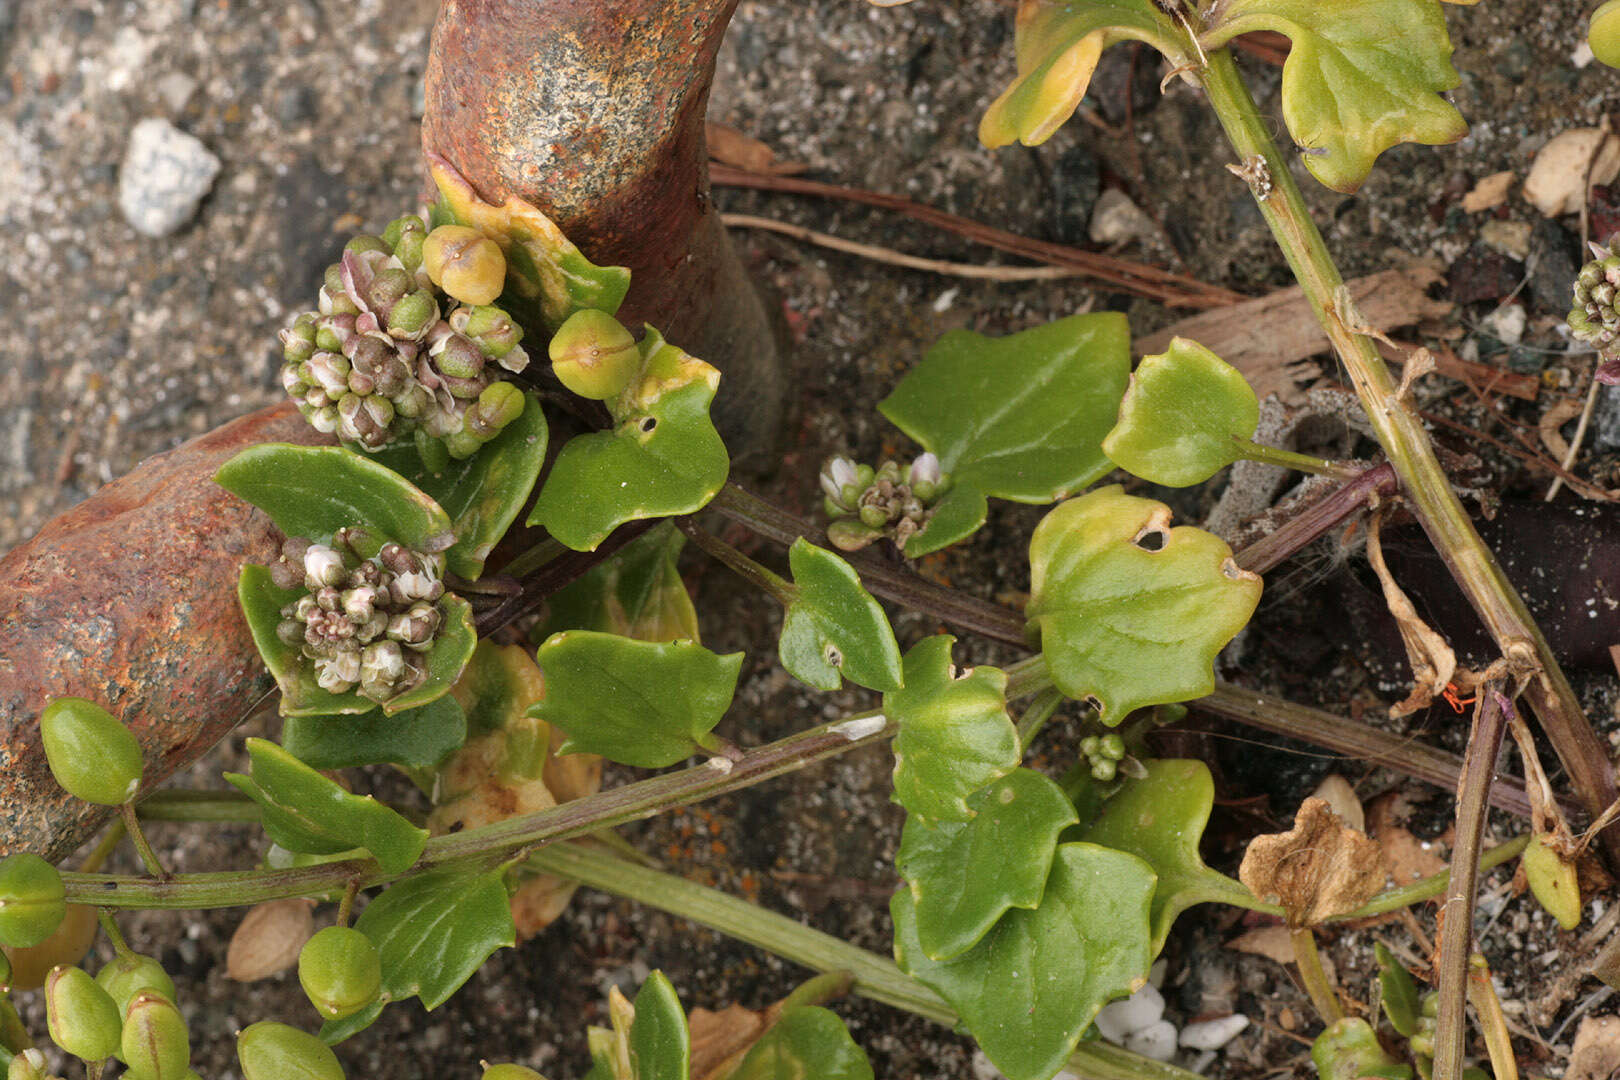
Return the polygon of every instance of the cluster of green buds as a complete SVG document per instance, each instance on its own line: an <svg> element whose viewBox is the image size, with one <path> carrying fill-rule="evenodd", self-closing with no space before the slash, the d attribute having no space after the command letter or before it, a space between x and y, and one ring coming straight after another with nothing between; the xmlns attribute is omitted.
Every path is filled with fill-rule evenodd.
<svg viewBox="0 0 1620 1080"><path fill-rule="evenodd" d="M1620 233L1616 233L1606 246L1593 243L1589 246L1595 258L1580 269L1574 289L1574 303L1568 317L1568 323L1573 337L1594 346L1601 356L1596 378L1602 383L1620 383L1620 246Z"/></svg>
<svg viewBox="0 0 1620 1080"><path fill-rule="evenodd" d="M926 525L938 500L951 488L950 478L943 473L937 456L927 451L916 458L904 472L894 460L886 460L876 469L840 456L830 460L820 474L825 510L831 520L827 532L829 540L843 551L858 551L886 535L903 552L906 542Z"/></svg>
<svg viewBox="0 0 1620 1080"><path fill-rule="evenodd" d="M303 588L307 593L283 608L277 633L282 642L314 661L318 685L336 695L354 690L379 704L409 690L427 678L421 657L430 649L443 621L437 602L443 595L444 556L413 551L393 541L384 542L363 527L340 528L330 544L315 543L304 537L288 538L270 571L275 584L284 589Z"/></svg>
<svg viewBox="0 0 1620 1080"><path fill-rule="evenodd" d="M126 1064L128 1077L191 1080L189 1030L176 1002L175 985L155 959L134 953L120 945L120 953L93 978L81 968L65 964L54 967L44 979L43 994L49 1032L59 1050L85 1061L90 1076L98 1075L106 1060L114 1057ZM11 1060L7 1080L52 1080L38 1051L25 1051Z"/></svg>
<svg viewBox="0 0 1620 1080"><path fill-rule="evenodd" d="M428 457L466 458L522 413L525 397L502 374L523 372L530 359L519 343L523 332L504 310L492 305L505 281L505 258L495 241L462 226L442 226L429 232L424 217L409 214L390 223L381 236L361 235L349 240L339 262L327 268L316 311L303 312L280 334L283 350L282 385L315 428L372 451L410 434Z"/></svg>
<svg viewBox="0 0 1620 1080"><path fill-rule="evenodd" d="M1121 763L1126 758L1127 750L1123 737L1115 733L1085 736L1080 742L1080 753L1089 763L1091 777L1105 783L1115 779Z"/></svg>

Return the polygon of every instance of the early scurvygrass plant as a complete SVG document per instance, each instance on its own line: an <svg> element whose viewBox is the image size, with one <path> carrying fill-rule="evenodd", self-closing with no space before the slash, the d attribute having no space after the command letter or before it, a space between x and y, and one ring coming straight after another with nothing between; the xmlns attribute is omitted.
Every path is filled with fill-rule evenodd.
<svg viewBox="0 0 1620 1080"><path fill-rule="evenodd" d="M581 882L662 906L838 976L806 984L713 1080L812 1075L828 1080L870 1080L871 1066L824 1000L849 988L968 1031L1010 1080L1046 1080L1064 1067L1113 1077L1186 1075L1084 1038L1101 1006L1140 987L1181 910L1208 901L1276 912L1198 854L1215 787L1202 762L1152 759L1143 735L1214 686L1213 659L1255 611L1262 583L1218 537L1172 522L1166 506L1096 483L1118 467L1158 484L1190 485L1245 457L1359 482L1359 470L1253 443L1259 406L1243 377L1205 348L1180 339L1131 370L1129 326L1118 313L1080 314L1000 339L958 330L942 337L878 407L922 448L907 466L832 458L821 475L830 542L845 553L886 542L913 558L968 539L985 520L988 498L1057 504L1030 537L1030 603L1019 616L816 546L793 518L730 486L727 452L708 416L720 374L649 327L638 336L614 319L628 272L594 266L535 209L515 199L494 208L437 158L438 204L350 242L308 311L284 331L283 385L337 447L256 446L220 469L218 482L267 512L288 538L275 565L243 569L241 605L279 689L283 745L250 739L251 771L214 799L216 816L259 821L271 842L265 868L219 882L163 872L163 906L231 905L290 895L341 897L337 922L306 943L298 965L320 1032L260 1020L237 1037L247 1080L338 1080L344 1073L332 1049L406 997L437 1008L496 950L515 944L514 891L534 930L533 883L555 881L549 913ZM1238 34L1270 28L1294 40L1283 75L1283 115L1311 173L1334 189L1353 190L1390 144L1457 139L1463 120L1441 95L1458 81L1436 0L1325 4L1295 0L1025 0L1018 21L1018 77L983 118L985 143L1041 142L1076 108L1103 47L1126 37L1151 43L1205 93L1236 146L1243 176L1365 395L1378 396L1378 433L1411 498L1452 552L1483 550L1428 472L1438 467L1336 289L1338 277L1225 47ZM729 791L885 738L894 740L893 798L907 811L892 912L898 964L577 839L684 802ZM809 687L867 686L876 707L747 751L719 735L743 659L705 649L674 562L683 534L784 606L779 662ZM106 915L117 956L95 977L58 967L46 988L53 1035L95 1075L113 1053L140 1079L189 1076L189 1037L167 974L124 944ZM590 1029L591 1080L687 1078L692 1052L685 1013L670 981L654 971L632 1001L612 990L608 1028ZM0 861L0 942L15 950L49 938L73 899L119 908L158 902L152 879L63 875L32 855ZM128 808L141 774L127 731L98 705L63 700L45 710L52 769L72 793ZM954 637L936 634L903 650L869 589L1037 652L1013 666L957 668ZM1456 1080L1462 1033L1447 977L1421 1037L1414 990L1383 959L1389 1016L1440 1080ZM444 801L426 828L317 770L389 763ZM1402 1075L1369 1025L1334 1024L1316 1045L1323 1076ZM1024 764L1042 726L1065 697L1089 706L1078 753L1061 783ZM791 549L787 579L703 530L690 516L709 507ZM1607 254L1581 274L1573 328L1606 344L1614 306ZM42 1074L8 1003L0 998L0 1052L14 1079ZM700 763L601 794L595 755L645 769ZM486 563L525 510L545 536L486 577ZM1512 615L1506 583L1481 570L1462 585ZM541 472L558 408L584 423ZM486 1063L485 1080L544 1080L522 1064ZM1336 918L1434 893L1400 889ZM491 644L517 628L534 652ZM542 378L520 340L552 362Z"/></svg>

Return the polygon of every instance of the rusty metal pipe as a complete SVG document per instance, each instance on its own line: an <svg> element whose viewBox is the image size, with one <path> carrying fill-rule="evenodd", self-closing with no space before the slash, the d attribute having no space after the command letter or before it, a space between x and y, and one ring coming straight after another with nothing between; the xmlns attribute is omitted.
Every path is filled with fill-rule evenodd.
<svg viewBox="0 0 1620 1080"><path fill-rule="evenodd" d="M144 462L79 505L51 520L34 538L0 558L0 855L27 849L56 862L74 850L115 812L71 798L52 778L40 742L38 715L53 697L78 696L96 701L121 718L137 736L145 756L144 789L149 790L211 748L272 686L236 603L236 583L241 564L271 562L280 540L268 517L213 483L212 474L225 460L247 446L263 442L325 443L289 403L251 414Z"/></svg>
<svg viewBox="0 0 1620 1080"><path fill-rule="evenodd" d="M724 375L713 413L734 454L768 452L779 430L783 386L770 323L710 201L704 119L719 45L737 0L445 0L434 29L426 82L425 148L446 158L486 201L497 204L514 194L542 209L595 263L630 266L633 280L619 319L633 328L650 322L675 343L719 368Z"/></svg>

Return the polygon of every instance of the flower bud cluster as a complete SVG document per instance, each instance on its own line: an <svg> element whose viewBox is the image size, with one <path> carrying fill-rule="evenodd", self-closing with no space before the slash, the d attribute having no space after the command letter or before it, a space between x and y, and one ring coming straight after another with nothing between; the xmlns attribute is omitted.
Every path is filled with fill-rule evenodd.
<svg viewBox="0 0 1620 1080"><path fill-rule="evenodd" d="M283 589L304 588L308 593L282 609L277 635L286 646L299 648L314 664L319 686L338 695L353 690L374 701L385 702L421 683L426 677L424 654L431 648L443 621L437 602L443 594L443 555L414 552L393 541L383 542L363 528L340 529L329 546L295 536L284 543L280 559L270 569L274 582Z"/></svg>
<svg viewBox="0 0 1620 1080"><path fill-rule="evenodd" d="M1087 736L1080 741L1080 752L1088 761L1091 774L1097 781L1106 782L1114 780L1120 765L1126 756L1126 747L1122 737L1113 732L1100 736Z"/></svg>
<svg viewBox="0 0 1620 1080"><path fill-rule="evenodd" d="M887 535L902 551L907 541L925 526L937 502L951 487L950 479L942 472L939 459L932 453L923 453L904 472L894 460L885 461L876 469L840 456L829 460L819 478L825 496L823 505L831 521L827 531L830 542L843 551L856 551Z"/></svg>
<svg viewBox="0 0 1620 1080"><path fill-rule="evenodd" d="M519 343L523 332L502 308L459 303L436 287L424 266L423 249L429 234L423 217L408 215L392 222L381 236L363 235L350 239L339 262L328 267L315 311L303 312L279 335L283 348L282 385L315 428L373 451L412 433L443 442L451 457L466 458L523 412L522 391L501 379L525 369L530 358Z"/></svg>

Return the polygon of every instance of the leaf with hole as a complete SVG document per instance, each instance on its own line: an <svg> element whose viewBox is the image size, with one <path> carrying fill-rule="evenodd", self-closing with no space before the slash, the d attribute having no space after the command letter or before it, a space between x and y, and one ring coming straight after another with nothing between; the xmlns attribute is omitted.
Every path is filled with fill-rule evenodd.
<svg viewBox="0 0 1620 1080"><path fill-rule="evenodd" d="M273 841L289 851L326 855L360 846L370 852L384 872L396 875L408 870L422 853L428 834L371 797L351 794L274 743L251 737L245 743L252 763L250 776L227 772L224 778L260 805L263 827Z"/></svg>
<svg viewBox="0 0 1620 1080"><path fill-rule="evenodd" d="M1040 904L1060 833L1079 819L1058 785L1038 772L1022 767L975 793L967 802L975 817L966 822L944 821L931 824L917 816L908 817L895 863L913 895L919 948L932 960L945 962L975 945L1010 907L1033 909Z"/></svg>
<svg viewBox="0 0 1620 1080"><path fill-rule="evenodd" d="M448 999L496 949L514 945L514 929L502 870L498 867L478 874L462 869L442 869L405 879L388 887L367 905L354 925L376 945L381 958L384 999L396 1002L417 995L426 1009L434 1009Z"/></svg>
<svg viewBox="0 0 1620 1080"><path fill-rule="evenodd" d="M790 547L789 557L796 595L785 611L779 647L782 665L808 686L830 691L840 689L843 676L860 686L884 692L899 690L903 684L900 652L891 626L880 605L862 585L856 572L844 559L801 538Z"/></svg>
<svg viewBox="0 0 1620 1080"><path fill-rule="evenodd" d="M644 364L639 378L609 405L616 425L612 429L575 436L561 449L526 524L544 526L555 539L576 550L594 550L615 528L628 521L690 513L704 507L726 481L730 459L708 413L719 379L718 370L666 342L656 330L647 326L640 348Z"/></svg>
<svg viewBox="0 0 1620 1080"><path fill-rule="evenodd" d="M439 503L449 517L456 542L446 552L448 570L472 581L481 576L487 557L521 511L539 475L548 443L548 426L537 396L526 394L524 411L472 456L449 460L443 469L429 471L412 442L401 442L372 456L393 469Z"/></svg>
<svg viewBox="0 0 1620 1080"><path fill-rule="evenodd" d="M377 703L355 692L333 694L318 685L314 668L300 650L283 642L277 634L282 608L306 593L301 589L283 590L274 583L268 569L254 565L243 566L238 585L239 602L259 652L281 691L280 713L284 716L327 717L364 714L378 708ZM426 705L447 694L471 656L477 640L470 604L448 592L437 603L444 622L424 658L426 678L419 684L382 704L384 715L391 716Z"/></svg>
<svg viewBox="0 0 1620 1080"><path fill-rule="evenodd" d="M451 535L451 522L444 509L435 500L386 465L347 448L272 444L255 445L236 454L215 473L215 482L266 512L284 534L323 542L344 526L363 525L416 551L440 551Z"/></svg>
<svg viewBox="0 0 1620 1080"><path fill-rule="evenodd" d="M620 763L647 768L661 768L683 760L702 746L731 703L744 654L721 656L690 642L648 643L591 631L570 631L553 635L538 649L537 660L545 679L546 697L527 712L568 734L560 753L593 752Z"/></svg>
<svg viewBox="0 0 1620 1080"><path fill-rule="evenodd" d="M1145 983L1150 961L1148 910L1154 887L1154 872L1136 856L1081 842L1059 845L1038 908L1009 910L971 950L943 963L929 959L917 941L916 904L909 890L902 889L891 899L897 961L902 969L938 992L955 1008L987 1057L1010 1080L1049 1080L1064 1064L1100 1008L1110 999L1131 993Z"/></svg>
<svg viewBox="0 0 1620 1080"><path fill-rule="evenodd" d="M531 631L530 640L538 644L554 633L575 629L593 630L646 641L700 640L695 610L675 561L686 540L671 522L663 522L548 598L544 619Z"/></svg>
<svg viewBox="0 0 1620 1080"><path fill-rule="evenodd" d="M296 758L315 769L326 770L387 763L413 768L432 768L446 759L465 739L467 727L464 711L452 696L446 695L428 704L389 716L379 709L360 715L316 716L288 716L282 726L281 745Z"/></svg>
<svg viewBox="0 0 1620 1080"><path fill-rule="evenodd" d="M427 154L431 174L442 196L435 208L434 225L456 223L474 227L500 244L507 262L507 281L500 303L524 322L535 322L554 332L572 313L587 307L614 313L621 304L630 284L630 269L623 267L599 267L591 263L542 211L516 195L509 195L501 207L485 203L450 163L430 150Z"/></svg>
<svg viewBox="0 0 1620 1080"><path fill-rule="evenodd" d="M1382 152L1401 141L1437 145L1454 142L1466 135L1467 123L1443 94L1460 85L1441 3L1431 0L1231 0L1200 39L1206 49L1218 48L1239 35L1264 30L1280 32L1293 41L1282 74L1282 111L1292 139L1302 150L1305 167L1325 186L1348 194L1357 190Z"/></svg>
<svg viewBox="0 0 1620 1080"><path fill-rule="evenodd" d="M1017 732L1005 708L1006 673L988 665L960 671L951 662L952 635L936 635L917 644L903 659L904 689L884 694L884 713L900 727L893 744L895 758L893 799L912 814L929 820L964 821L974 816L966 797L1017 768L1021 753Z"/></svg>
<svg viewBox="0 0 1620 1080"><path fill-rule="evenodd" d="M1070 698L1095 700L1104 723L1117 724L1134 708L1201 697L1214 690L1214 657L1248 621L1261 595L1261 578L1237 567L1224 540L1193 527L1169 528L1170 509L1154 501L1127 495L1116 484L1090 492L1052 510L1035 530L1030 547L1032 589L1026 612L1041 638L1042 650L1054 683Z"/></svg>
<svg viewBox="0 0 1620 1080"><path fill-rule="evenodd" d="M1194 341L1176 337L1164 353L1144 357L1136 369L1121 404L1117 423L1102 443L1104 451L1115 464L1152 483L1179 488L1200 483L1242 456L1242 442L1252 438L1259 420L1259 400L1240 372Z"/></svg>
<svg viewBox="0 0 1620 1080"><path fill-rule="evenodd" d="M1207 867L1199 853L1199 843L1213 807L1214 785L1208 767L1199 760L1163 760L1146 761L1147 777L1128 780L1122 789L1106 802L1099 817L1079 834L1085 841L1135 855L1151 866L1158 877L1151 908L1153 956L1158 954L1175 919L1186 908L1201 902L1221 902L1245 908L1272 911L1278 909L1258 903L1245 886Z"/></svg>
<svg viewBox="0 0 1620 1080"><path fill-rule="evenodd" d="M873 1080L874 1074L865 1052L853 1041L843 1021L830 1010L815 1006L796 1006L784 1010L778 1019L750 1049L742 1061L725 1080L801 1080L812 1077L816 1080Z"/></svg>
<svg viewBox="0 0 1620 1080"><path fill-rule="evenodd" d="M1129 374L1129 327L1117 312L1075 315L998 339L961 329L944 334L878 408L891 422L938 457L952 484L924 529L906 542L906 555L916 557L955 543L979 528L985 520L988 496L1032 504L1060 500L1096 481L1113 468L1100 445L1115 422Z"/></svg>

